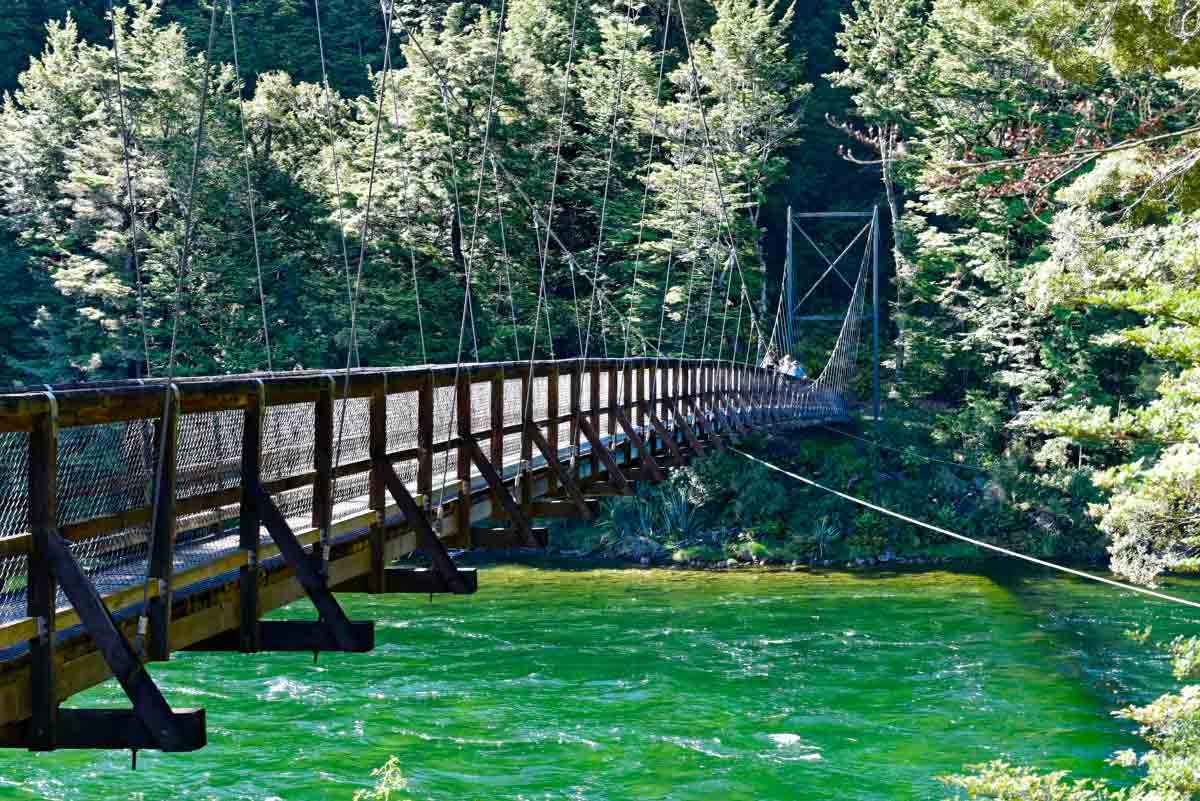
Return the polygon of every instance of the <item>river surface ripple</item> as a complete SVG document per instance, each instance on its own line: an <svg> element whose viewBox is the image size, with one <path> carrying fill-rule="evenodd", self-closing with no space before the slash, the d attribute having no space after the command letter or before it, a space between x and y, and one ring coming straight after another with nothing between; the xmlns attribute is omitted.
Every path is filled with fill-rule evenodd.
<svg viewBox="0 0 1200 801"><path fill-rule="evenodd" d="M143 753L132 773L127 752L0 753L0 799L279 799L290 801L346 799L371 783L370 770L395 754L411 784L398 798L435 801L522 799L788 801L795 799L878 801L943 798L935 776L999 757L1087 775L1122 776L1103 762L1113 750L1138 745L1129 725L1108 715L1121 704L1146 701L1174 686L1164 657L1123 637L1123 632L1153 623L1156 639L1197 631L1188 611L1113 590L1039 573L925 571L906 573L685 572L654 570L573 570L504 566L482 570L479 594L463 598L342 596L352 618L377 620L377 649L372 655L322 655L317 666L305 655L178 654L151 669L174 706L207 708L210 745L194 754ZM123 705L123 696L111 683L71 699L72 706ZM311 616L311 606L297 604L274 617ZM1200 599L1200 587L1191 583L1175 590Z"/></svg>

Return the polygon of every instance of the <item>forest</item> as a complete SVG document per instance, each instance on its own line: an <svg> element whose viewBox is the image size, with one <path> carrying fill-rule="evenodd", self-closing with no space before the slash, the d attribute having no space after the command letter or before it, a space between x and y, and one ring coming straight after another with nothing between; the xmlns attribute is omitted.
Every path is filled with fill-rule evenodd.
<svg viewBox="0 0 1200 801"><path fill-rule="evenodd" d="M414 2L241 0L232 15L201 1L12 0L0 26L0 325L0 384L23 386L173 373L196 374L647 353L757 361L768 347L782 281L788 210L882 210L885 421L872 431L894 449L790 447L788 457L834 482L870 472L875 501L1042 556L1096 562L1141 585L1200 569L1200 4L1187 0L724 0ZM1137 723L1151 750L1116 756L1138 779L1119 789L998 763L948 781L968 798L1189 799L1200 793L1200 692L1193 686L1121 713ZM743 529L806 528L776 503L770 478L734 463L700 470L690 490ZM932 544L827 504L818 515L864 553L919 551ZM800 362L818 367L836 331L814 324L796 346ZM1166 642L1181 681L1200 666L1196 640ZM847 296L824 283L805 312L841 313ZM727 481L736 474L754 495L735 505ZM832 226L817 242L832 249L849 229ZM824 266L804 261L800 283L812 283Z"/></svg>

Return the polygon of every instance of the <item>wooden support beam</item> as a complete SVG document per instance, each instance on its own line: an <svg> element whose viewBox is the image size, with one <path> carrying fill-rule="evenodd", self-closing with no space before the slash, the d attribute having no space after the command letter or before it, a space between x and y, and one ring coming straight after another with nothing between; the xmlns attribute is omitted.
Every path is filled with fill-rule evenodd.
<svg viewBox="0 0 1200 801"><path fill-rule="evenodd" d="M425 498L427 503L431 503L433 488L433 461L434 447L433 438L434 412L433 379L432 373L427 373L422 380L418 391L417 418L417 445L418 451L417 464L417 493Z"/></svg>
<svg viewBox="0 0 1200 801"><path fill-rule="evenodd" d="M50 553L50 540L56 537L57 511L58 433L57 406L53 394L47 393L49 400L48 411L34 417L29 440L28 484L29 522L32 534L28 566L27 591L27 613L36 623L34 637L29 640L31 668L30 683L33 715L29 725L27 747L33 750L51 750L57 746L59 710L55 650L56 638L56 583Z"/></svg>
<svg viewBox="0 0 1200 801"><path fill-rule="evenodd" d="M581 430L594 442L589 455L590 469L590 475L594 477L598 474L602 460L595 445L599 442L600 429L601 385L601 372L599 364L596 360L592 360L589 366L589 411L587 416L580 419ZM588 425L588 429L581 429L585 421ZM606 453L610 458L612 453ZM591 434L586 434L589 429Z"/></svg>
<svg viewBox="0 0 1200 801"><path fill-rule="evenodd" d="M307 554L270 496L260 486L257 497L258 508L264 524L284 559L295 573L296 578L316 609L336 648L331 650L355 652L362 651L361 627L355 628L330 590L324 576L318 573L313 559ZM260 624L260 650L266 646L261 639L264 633Z"/></svg>
<svg viewBox="0 0 1200 801"><path fill-rule="evenodd" d="M580 415L579 424L580 429L590 442L592 456L602 462L607 470L609 483L620 490L622 494L632 494L631 489L612 453L607 448L586 416Z"/></svg>
<svg viewBox="0 0 1200 801"><path fill-rule="evenodd" d="M157 739L133 709L63 709L59 711L58 732L55 749L97 750L110 749L131 750L154 750L159 748ZM196 748L202 747L206 741L206 717L204 709L178 709L173 714L185 740L191 743L199 743ZM0 729L0 747L29 747L30 740L27 728L15 725Z"/></svg>
<svg viewBox="0 0 1200 801"><path fill-rule="evenodd" d="M520 502L523 514L527 517L533 494L533 480L531 468L533 447L531 433L537 426L534 417L534 390L536 378L532 371L526 370L522 372L520 384L522 401L520 465L517 480L520 492Z"/></svg>
<svg viewBox="0 0 1200 801"><path fill-rule="evenodd" d="M333 488L335 439L334 424L334 404L335 378L329 375L314 406L314 465L312 526L322 533L322 541L327 544L333 517ZM322 550L320 555L323 570L329 555Z"/></svg>
<svg viewBox="0 0 1200 801"><path fill-rule="evenodd" d="M194 720L187 722L172 711L131 645L117 627L95 588L70 552L68 545L55 533L50 533L46 542L48 557L56 577L108 667L132 703L132 713L151 735L151 748L171 752L192 751L204 746L206 741L202 725L197 731ZM130 734L126 728L97 734L109 748L134 748L123 736Z"/></svg>
<svg viewBox="0 0 1200 801"><path fill-rule="evenodd" d="M674 420L677 428L682 431L687 441L695 453L700 456L704 456L706 451L703 445L686 419L677 409L673 409Z"/></svg>
<svg viewBox="0 0 1200 801"><path fill-rule="evenodd" d="M627 496L631 494L631 490L627 488L621 488L609 482L595 482L586 485L585 490L589 496L602 497Z"/></svg>
<svg viewBox="0 0 1200 801"><path fill-rule="evenodd" d="M148 638L145 648L147 659L153 661L166 661L169 657L170 648L168 637L171 609L172 580L176 529L176 486L178 433L180 410L180 396L178 386L172 383L166 390L163 413L159 422L157 452L162 461L156 468L156 482L162 482L153 489L155 502L150 536L153 540L149 548L152 557L148 569L148 578L158 584L158 592L151 598L147 598Z"/></svg>
<svg viewBox="0 0 1200 801"><path fill-rule="evenodd" d="M531 438L541 452L552 477L556 478L558 483L567 494L571 503L575 506L581 519L591 519L592 515L587 506L585 499L573 477L569 469L563 469L559 459L557 451L535 426L530 431Z"/></svg>
<svg viewBox="0 0 1200 801"><path fill-rule="evenodd" d="M511 494L492 464L488 460L473 437L466 436L462 438L472 459L489 485L493 495L500 500L500 505L505 511L519 533L530 547L538 547L529 521Z"/></svg>
<svg viewBox="0 0 1200 801"><path fill-rule="evenodd" d="M656 431L659 437L666 445L671 454L673 455L678 465L682 465L686 463L686 459L676 440L672 433L666 427L656 414L652 412L649 417L652 428Z"/></svg>
<svg viewBox="0 0 1200 801"><path fill-rule="evenodd" d="M259 623L260 650L264 652L342 652L365 653L375 649L374 623L369 621L350 621L351 647L342 648L332 628L321 621L288 620L284 621L266 620ZM241 650L237 630L230 630L188 646L183 650L209 652L227 652Z"/></svg>
<svg viewBox="0 0 1200 801"><path fill-rule="evenodd" d="M372 389L369 402L369 428L368 453L371 460L368 507L375 512L375 518L370 525L368 537L370 543L371 569L367 580L369 591L378 591L382 588L384 568L384 548L383 525L386 508L386 480L381 471L380 465L391 463L387 455L387 380L385 374Z"/></svg>
<svg viewBox="0 0 1200 801"><path fill-rule="evenodd" d="M487 527L473 526L470 530L472 547L481 548L505 548L522 547L545 548L548 543L548 528L531 528L532 543L514 529L506 527Z"/></svg>
<svg viewBox="0 0 1200 801"><path fill-rule="evenodd" d="M577 505L570 501L540 500L534 501L532 505L532 518L562 518L590 519L598 514L598 506L585 498L585 508L589 516L585 518ZM503 518L505 513L501 510L492 515L497 518Z"/></svg>
<svg viewBox="0 0 1200 801"><path fill-rule="evenodd" d="M239 516L239 547L247 556L246 563L239 568L240 643L242 652L252 653L258 651L259 591L260 567L260 511L258 507L262 449L262 425L266 409L266 397L264 384L259 380L255 399L244 411L241 462L241 498Z"/></svg>
<svg viewBox="0 0 1200 801"><path fill-rule="evenodd" d="M559 433L558 419L560 406L559 393L559 371L557 367L552 367L547 374L547 404L548 418L547 431L544 441L548 446L547 450L556 455L558 451ZM563 472L556 459L546 458L547 463L555 462L547 479L547 494L556 495L562 482ZM530 432L537 435L534 440L535 445L540 438L540 431ZM547 453L543 452L544 458Z"/></svg>
<svg viewBox="0 0 1200 801"><path fill-rule="evenodd" d="M464 368L459 372L455 389L457 417L457 436L458 444L456 449L457 461L456 476L459 482L459 496L454 508L456 516L456 529L462 535L470 528L470 503L471 458L467 443L472 440L472 395L471 388L472 382L470 371Z"/></svg>
<svg viewBox="0 0 1200 801"><path fill-rule="evenodd" d="M390 463L385 461L379 467L381 475L389 491L397 503L409 526L415 532L417 542L421 548L427 552L434 566L455 593L466 594L470 592L466 580L461 577L445 546L431 526L427 517L395 472Z"/></svg>
<svg viewBox="0 0 1200 801"><path fill-rule="evenodd" d="M649 472L655 481L664 481L664 476L653 456L641 435L629 420L623 410L616 408L612 413L632 444L637 451L641 462L645 470Z"/></svg>
<svg viewBox="0 0 1200 801"><path fill-rule="evenodd" d="M390 567L385 572L384 592L393 593L438 594L455 592L441 573L434 569L416 568ZM478 588L478 574L475 568L461 568L457 570L464 583L467 593L475 593Z"/></svg>

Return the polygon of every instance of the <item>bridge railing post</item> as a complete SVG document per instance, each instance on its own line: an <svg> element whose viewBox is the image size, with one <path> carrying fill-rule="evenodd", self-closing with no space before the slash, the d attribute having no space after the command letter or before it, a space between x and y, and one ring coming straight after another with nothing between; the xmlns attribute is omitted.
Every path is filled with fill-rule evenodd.
<svg viewBox="0 0 1200 801"><path fill-rule="evenodd" d="M597 436L601 433L600 420L601 395L600 390L600 379L601 373L599 364L593 359L587 367L590 376L589 387L589 413L592 430ZM600 465L599 458L596 448L592 447L589 452L590 477L593 481L597 477Z"/></svg>
<svg viewBox="0 0 1200 801"><path fill-rule="evenodd" d="M490 457L498 472L503 476L504 464L504 440L505 374L503 368L498 368L497 373L490 381L490 411L489 426L491 431L490 438ZM499 509L500 500L493 496L493 508Z"/></svg>
<svg viewBox="0 0 1200 801"><path fill-rule="evenodd" d="M426 509L432 508L433 500L433 470L434 384L432 372L427 372L419 385L417 404L417 493L423 496Z"/></svg>
<svg viewBox="0 0 1200 801"><path fill-rule="evenodd" d="M176 485L180 406L179 388L173 383L168 389L169 396L164 405L164 414L157 425L158 451L163 463L157 466L156 474L162 485L154 489L155 505L150 535L153 539L152 556L148 569L149 578L158 583L156 596L148 598L146 613L150 630L145 654L149 660L166 661L169 657L169 632L176 521Z"/></svg>
<svg viewBox="0 0 1200 801"><path fill-rule="evenodd" d="M532 471L530 468L534 446L531 428L536 425L534 412L536 405L535 401L536 379L532 365L526 364L521 376L522 422L521 448L520 452L521 466L520 476L517 482L520 488L519 502L527 520L531 517L532 509L533 483Z"/></svg>
<svg viewBox="0 0 1200 801"><path fill-rule="evenodd" d="M557 366L551 366L548 371L547 378L547 411L548 415L547 432L547 440L552 453L558 454L558 435L559 395L559 371ZM546 477L548 494L552 496L558 492L558 483L555 471L549 470Z"/></svg>
<svg viewBox="0 0 1200 801"><path fill-rule="evenodd" d="M570 385L570 420L569 425L570 441L572 450L571 467L574 471L573 478L578 482L581 477L581 469L579 456L580 438L579 418L581 413L582 369L582 362L579 358L571 362Z"/></svg>
<svg viewBox="0 0 1200 801"><path fill-rule="evenodd" d="M387 460L387 405L388 391L386 374L381 374L373 385L369 400L369 434L368 449L371 462L369 492L369 508L374 512L369 529L370 563L371 567L367 581L368 593L381 593L385 591L384 528L387 500L387 487L380 465Z"/></svg>
<svg viewBox="0 0 1200 801"><path fill-rule="evenodd" d="M336 378L332 375L325 375L314 407L314 464L312 524L320 533L322 548L320 556L323 571L329 557L324 549L329 542L333 516L334 422L334 398Z"/></svg>
<svg viewBox="0 0 1200 801"><path fill-rule="evenodd" d="M459 372L455 390L457 417L457 467L456 476L459 483L456 505L456 541L469 546L470 542L471 510L471 457L466 441L472 434L471 406L472 394L472 377L469 369L463 368Z"/></svg>
<svg viewBox="0 0 1200 801"><path fill-rule="evenodd" d="M258 588L261 515L257 498L261 475L263 422L267 406L266 391L263 382L259 379L256 391L244 412L241 463L241 494L239 516L239 548L246 554L246 563L239 568L239 602L240 610L239 647L241 651L251 653L259 650L259 597Z"/></svg>
<svg viewBox="0 0 1200 801"><path fill-rule="evenodd" d="M57 586L47 551L49 540L55 534L57 520L58 433L57 405L52 393L47 393L50 399L50 410L34 418L29 440L27 484L31 546L27 564L27 613L37 623L37 634L29 643L31 671L32 716L29 741L31 750L49 750L54 748L57 738L58 701L55 662L55 621Z"/></svg>

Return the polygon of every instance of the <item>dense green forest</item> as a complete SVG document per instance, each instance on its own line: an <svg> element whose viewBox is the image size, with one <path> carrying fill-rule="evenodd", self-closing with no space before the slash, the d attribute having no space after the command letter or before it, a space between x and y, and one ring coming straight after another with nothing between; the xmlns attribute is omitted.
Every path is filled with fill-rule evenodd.
<svg viewBox="0 0 1200 801"><path fill-rule="evenodd" d="M0 21L0 267L1 381L19 384L124 377L135 362L160 375L174 349L182 373L342 366L351 349L361 365L523 358L553 355L655 353L748 358L762 351L781 282L785 210L882 208L886 239L885 422L872 432L895 450L793 447L787 457L893 507L1043 555L1094 559L1143 584L1200 563L1200 10L1183 0L776 0L690 0L583 4L562 0L397 4L391 9L369 0L327 0L319 6L297 0L245 0L236 5L236 38L224 4L135 0L109 14L106 2L14 2ZM1155 751L1120 758L1148 775L1134 789L1070 789L1061 780L996 765L955 785L975 798L1192 798L1200 787L1196 688L1126 714L1140 722ZM929 546L871 516L819 508L820 532L775 503L769 478L742 470L742 503L700 472L683 491L719 510L722 524L779 536L802 529L808 552L838 539L872 553ZM814 328L799 355L817 367L830 333ZM1175 643L1181 677L1196 668L1195 644ZM813 305L836 312L847 298L825 284ZM195 149L199 97L209 90L203 145ZM817 236L829 248L847 233L835 226ZM802 263L809 281L824 266Z"/></svg>

